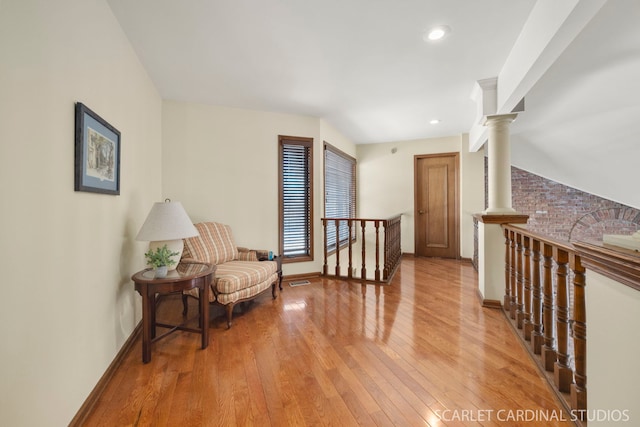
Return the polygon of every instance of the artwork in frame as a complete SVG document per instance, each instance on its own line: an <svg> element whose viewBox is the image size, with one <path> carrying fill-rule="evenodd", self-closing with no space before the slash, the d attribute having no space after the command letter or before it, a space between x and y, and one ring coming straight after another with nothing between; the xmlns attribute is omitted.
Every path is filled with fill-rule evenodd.
<svg viewBox="0 0 640 427"><path fill-rule="evenodd" d="M120 195L120 167L121 135L119 131L82 103L78 102L75 105L75 191L82 191L116 195Z"/></svg>

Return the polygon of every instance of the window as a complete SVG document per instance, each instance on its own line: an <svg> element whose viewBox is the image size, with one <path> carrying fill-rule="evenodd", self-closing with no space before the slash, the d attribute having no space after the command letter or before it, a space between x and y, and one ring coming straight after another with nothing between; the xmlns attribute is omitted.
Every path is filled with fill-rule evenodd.
<svg viewBox="0 0 640 427"><path fill-rule="evenodd" d="M350 156L325 142L324 147L324 162L325 218L354 218L356 214L356 160ZM327 250L333 252L336 248L336 232L335 223L331 222L327 224ZM347 221L345 221L340 223L339 230L339 243L340 247L348 244L349 233ZM351 239L355 239L355 227L353 227Z"/></svg>
<svg viewBox="0 0 640 427"><path fill-rule="evenodd" d="M313 184L312 180L313 172L313 138L307 138L283 136L279 136L279 216L280 252L283 256L283 262L313 261Z"/></svg>

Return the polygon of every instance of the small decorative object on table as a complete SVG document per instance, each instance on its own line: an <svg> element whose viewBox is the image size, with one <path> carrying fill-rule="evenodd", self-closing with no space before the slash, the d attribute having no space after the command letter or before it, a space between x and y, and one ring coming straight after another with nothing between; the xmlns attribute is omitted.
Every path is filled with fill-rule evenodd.
<svg viewBox="0 0 640 427"><path fill-rule="evenodd" d="M177 263L172 258L172 257L180 254L177 252L173 252L169 250L166 244L161 247L156 248L155 251L151 249L145 253L145 257L147 261L147 264L153 267L155 271L155 278L166 278L168 267L169 267Z"/></svg>

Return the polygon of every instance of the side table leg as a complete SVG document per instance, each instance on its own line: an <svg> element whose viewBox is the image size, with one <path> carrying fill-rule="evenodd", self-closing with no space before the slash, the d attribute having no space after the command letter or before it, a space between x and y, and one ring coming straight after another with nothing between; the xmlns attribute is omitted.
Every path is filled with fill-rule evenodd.
<svg viewBox="0 0 640 427"><path fill-rule="evenodd" d="M142 298L143 314L142 312L143 322L143 328L142 351L142 357L143 363L148 363L151 359L151 303L150 299L155 297L154 295L150 296L145 293Z"/></svg>
<svg viewBox="0 0 640 427"><path fill-rule="evenodd" d="M209 305L210 283L206 280L202 280L203 286L199 293L199 300L200 304L199 308L200 312L200 318L202 341L202 349L206 349L208 347L209 337Z"/></svg>
<svg viewBox="0 0 640 427"><path fill-rule="evenodd" d="M153 294L149 296L150 314L150 327L151 339L155 339L156 337L156 303L157 299L155 294Z"/></svg>

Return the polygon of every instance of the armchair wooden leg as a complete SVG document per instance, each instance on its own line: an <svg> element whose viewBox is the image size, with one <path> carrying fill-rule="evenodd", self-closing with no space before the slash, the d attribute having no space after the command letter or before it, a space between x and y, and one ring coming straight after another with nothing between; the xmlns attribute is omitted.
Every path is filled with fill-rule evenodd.
<svg viewBox="0 0 640 427"><path fill-rule="evenodd" d="M231 303L227 305L226 304L227 323L227 328L230 329L232 324L232 320L234 304L232 303Z"/></svg>
<svg viewBox="0 0 640 427"><path fill-rule="evenodd" d="M275 281L272 285L272 295L273 299L276 299L277 298L276 287L276 283Z"/></svg>

